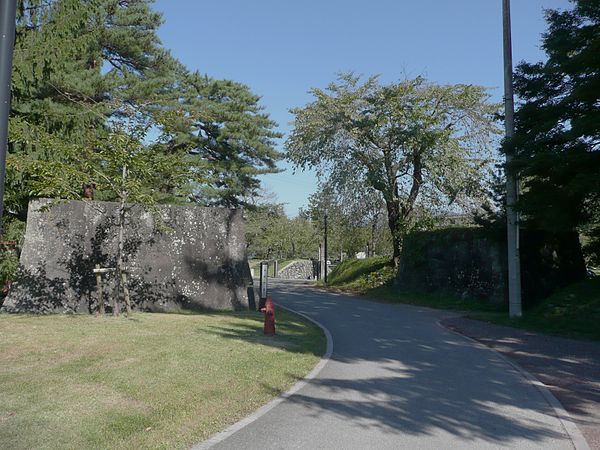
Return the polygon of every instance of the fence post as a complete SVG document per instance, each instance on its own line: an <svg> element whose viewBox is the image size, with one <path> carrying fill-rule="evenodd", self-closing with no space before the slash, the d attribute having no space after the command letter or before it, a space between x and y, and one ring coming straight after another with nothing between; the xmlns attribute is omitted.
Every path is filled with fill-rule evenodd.
<svg viewBox="0 0 600 450"><path fill-rule="evenodd" d="M95 267L96 269L95 273L98 292L98 314L102 316L105 314L104 301L103 295L102 276L99 269L100 269L100 265L96 263Z"/></svg>

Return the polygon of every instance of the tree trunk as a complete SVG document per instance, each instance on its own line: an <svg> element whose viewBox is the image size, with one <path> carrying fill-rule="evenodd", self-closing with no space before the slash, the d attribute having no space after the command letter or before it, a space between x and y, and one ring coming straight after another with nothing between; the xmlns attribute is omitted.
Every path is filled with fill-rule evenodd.
<svg viewBox="0 0 600 450"><path fill-rule="evenodd" d="M122 287L126 293L125 299L127 315L131 315L131 308L129 296L125 286L126 278L124 275L123 259L124 249L124 232L125 222L126 206L125 204L128 196L128 192L124 188L121 192L120 199L121 200L118 213L119 215L119 219L118 223L119 227L118 250L117 267L117 284L118 288L116 306L118 316L118 298L119 300ZM123 166L122 172L123 186L125 188L125 183L127 176L127 166Z"/></svg>
<svg viewBox="0 0 600 450"><path fill-rule="evenodd" d="M371 255L369 256L375 256L375 238L378 216L376 215L374 220L373 221L371 229L371 233L370 248Z"/></svg>
<svg viewBox="0 0 600 450"><path fill-rule="evenodd" d="M388 223L392 237L393 253L394 271L397 273L400 267L400 262L403 240L403 234L401 228L401 218L399 202L390 201L386 201L386 205L388 214Z"/></svg>
<svg viewBox="0 0 600 450"><path fill-rule="evenodd" d="M122 284L123 264L124 240L124 230L125 208L125 200L123 197L121 201L118 214L119 214L119 220L118 224L119 228L118 247L117 264L117 292L115 304L116 311L114 312L115 316L119 314L119 307L118 305L120 297Z"/></svg>

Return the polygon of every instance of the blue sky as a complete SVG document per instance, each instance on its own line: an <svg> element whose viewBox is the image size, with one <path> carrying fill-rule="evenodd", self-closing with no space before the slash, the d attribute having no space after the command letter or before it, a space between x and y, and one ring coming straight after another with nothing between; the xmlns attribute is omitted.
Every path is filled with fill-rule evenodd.
<svg viewBox="0 0 600 450"><path fill-rule="evenodd" d="M369 2L352 0L156 0L154 8L163 13L164 23L159 32L163 44L189 68L217 78L230 79L247 84L255 94L262 95L262 104L285 135L291 130L292 115L287 111L292 107L302 106L312 99L307 92L311 87L325 87L342 70L367 75L379 74L384 82L422 75L437 83L472 83L492 88L493 99L502 100L502 33L501 0L373 0ZM540 38L545 29L543 8L569 9L569 0L512 0L513 54L515 63L522 60L535 61L544 59L540 47ZM279 201L286 203L286 213L294 217L317 187L314 173L293 173L289 164L281 163L284 172L263 177L263 185L277 195Z"/></svg>

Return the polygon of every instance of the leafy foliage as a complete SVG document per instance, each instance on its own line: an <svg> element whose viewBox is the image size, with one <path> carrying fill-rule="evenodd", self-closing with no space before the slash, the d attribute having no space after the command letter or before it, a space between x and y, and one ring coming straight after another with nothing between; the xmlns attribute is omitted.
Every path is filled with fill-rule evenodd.
<svg viewBox="0 0 600 450"><path fill-rule="evenodd" d="M600 171L600 61L598 54L600 47L600 3L596 0L572 0L574 8L563 12L551 10L547 12L548 29L543 38L542 46L548 57L547 61L533 64L523 63L518 66L515 78L516 91L521 100L516 116L516 136L503 147L515 156L514 166L508 168L521 176L523 188L520 205L529 226L554 232L579 230L591 237L590 249L599 261L600 235Z"/></svg>
<svg viewBox="0 0 600 450"><path fill-rule="evenodd" d="M288 158L300 168L319 168L332 187L343 187L350 180L358 179L381 194L386 204L388 223L392 237L394 261L398 267L403 236L412 230L420 227L423 213L432 208L445 208L478 194L482 173L488 162L487 152L491 147L496 129L494 119L497 107L487 102L488 95L483 87L468 85L451 85L443 86L427 83L422 77L382 86L374 76L363 82L352 74L343 74L325 90L312 89L314 100L304 107L292 110L295 115L294 129L287 142Z"/></svg>
<svg viewBox="0 0 600 450"><path fill-rule="evenodd" d="M189 72L162 47L156 33L163 18L151 9L151 0L19 0L12 89L13 95L10 127L6 202L9 214L25 219L29 198L40 196L68 199L81 198L83 184L96 184L98 199L114 200L122 190L115 189L115 172L128 158L129 182L130 201L179 203L193 201L203 204L238 206L259 188L258 175L274 171L279 154L274 148L275 125L262 110L258 98L246 86L230 81L221 81ZM110 150L125 144L131 148L125 152Z"/></svg>
<svg viewBox="0 0 600 450"><path fill-rule="evenodd" d="M274 149L274 141L282 136L273 130L276 126L259 104L260 97L250 92L247 86L228 80L217 80L195 73L184 73L170 105L182 114L182 120L165 129L167 137L163 151L169 153L181 148L191 149L189 164L205 174L206 182L195 186L193 198L202 204L234 207L247 204L242 198L257 195L261 184L256 176L279 171L274 163L280 158L280 153Z"/></svg>
<svg viewBox="0 0 600 450"><path fill-rule="evenodd" d="M328 232L328 247L330 258L337 259L336 254L346 254L349 258L368 249L370 254L389 254L390 245L389 232L384 220L385 214L385 204L379 192L370 187L355 181L350 181L339 189L326 182L321 184L317 192L309 197L309 205L306 212L323 235L324 229L324 217L327 212Z"/></svg>
<svg viewBox="0 0 600 450"><path fill-rule="evenodd" d="M5 221L3 225L3 240L8 242L15 241L17 246L7 245L0 245L0 290L8 283L13 281L19 262L19 254L25 230L25 224L22 222L14 219L9 221ZM2 296L0 292L0 298Z"/></svg>
<svg viewBox="0 0 600 450"><path fill-rule="evenodd" d="M320 241L320 235L313 222L303 215L290 219L285 215L282 204L267 203L258 206L246 213L246 238L248 253L251 257L265 259L274 259L315 258L317 255L318 245Z"/></svg>

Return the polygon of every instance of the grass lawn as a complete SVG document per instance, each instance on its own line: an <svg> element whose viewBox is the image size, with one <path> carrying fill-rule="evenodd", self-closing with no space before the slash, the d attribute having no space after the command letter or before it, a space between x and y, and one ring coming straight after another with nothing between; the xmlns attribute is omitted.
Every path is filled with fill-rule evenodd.
<svg viewBox="0 0 600 450"><path fill-rule="evenodd" d="M260 264L261 260L250 260L249 262L250 268L254 269L254 274L257 278L259 276ZM284 268L290 263L299 260L297 259L287 259L285 260L278 260L278 271ZM268 277L274 277L274 264L270 261L268 271Z"/></svg>
<svg viewBox="0 0 600 450"><path fill-rule="evenodd" d="M328 284L329 286L364 294L368 293L372 289L380 286L391 280L393 276L393 264L391 258L387 257L374 257L363 259L351 259L344 261L335 267L333 271L328 276Z"/></svg>
<svg viewBox="0 0 600 450"><path fill-rule="evenodd" d="M288 388L312 369L325 349L325 340L320 330L297 316L279 309L277 313L277 337L265 337L262 333L262 315L255 313L160 314L136 313L130 319L76 315L33 316L0 314L0 447L14 449L187 448L242 418Z"/></svg>
<svg viewBox="0 0 600 450"><path fill-rule="evenodd" d="M567 287L557 292L537 305L523 313L523 317L511 320L506 312L486 313L470 313L467 317L499 324L567 337L600 340L600 276Z"/></svg>

